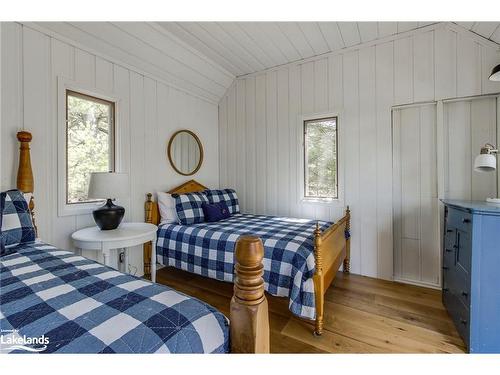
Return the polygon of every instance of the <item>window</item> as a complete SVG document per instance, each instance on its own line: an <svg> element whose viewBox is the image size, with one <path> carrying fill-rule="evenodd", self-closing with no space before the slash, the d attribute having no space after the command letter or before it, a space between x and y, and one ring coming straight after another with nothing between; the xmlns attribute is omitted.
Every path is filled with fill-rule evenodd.
<svg viewBox="0 0 500 375"><path fill-rule="evenodd" d="M106 172L115 170L114 149L114 130L115 106L113 102L86 95L66 89L66 204L76 204L90 202L88 198L88 187L91 172Z"/></svg>
<svg viewBox="0 0 500 375"><path fill-rule="evenodd" d="M312 119L304 121L304 194L305 198L318 199L338 199L338 148L337 125L338 121L337 117L329 117L327 118Z"/></svg>

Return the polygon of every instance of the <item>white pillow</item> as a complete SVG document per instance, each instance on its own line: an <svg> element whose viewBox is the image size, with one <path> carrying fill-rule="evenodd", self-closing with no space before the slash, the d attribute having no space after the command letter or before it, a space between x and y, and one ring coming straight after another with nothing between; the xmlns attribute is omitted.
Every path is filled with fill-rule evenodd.
<svg viewBox="0 0 500 375"><path fill-rule="evenodd" d="M173 223L180 223L177 215L176 208L175 200L170 194L163 192L157 192L158 202L161 219L160 224Z"/></svg>

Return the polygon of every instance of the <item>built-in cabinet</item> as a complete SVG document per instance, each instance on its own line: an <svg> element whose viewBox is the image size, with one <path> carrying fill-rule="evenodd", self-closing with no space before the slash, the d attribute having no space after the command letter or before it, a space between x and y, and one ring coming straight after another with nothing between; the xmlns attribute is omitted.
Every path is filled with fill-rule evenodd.
<svg viewBox="0 0 500 375"><path fill-rule="evenodd" d="M500 353L500 273L498 269L500 265L500 207L482 202L445 200L445 222L443 234L443 258L442 275L443 279L442 296L444 304L466 346L471 353Z"/></svg>

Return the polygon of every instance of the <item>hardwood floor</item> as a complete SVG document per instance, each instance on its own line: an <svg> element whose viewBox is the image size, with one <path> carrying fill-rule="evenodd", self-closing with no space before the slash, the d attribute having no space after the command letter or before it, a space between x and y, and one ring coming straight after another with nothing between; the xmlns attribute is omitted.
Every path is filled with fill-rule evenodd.
<svg viewBox="0 0 500 375"><path fill-rule="evenodd" d="M338 273L337 278L326 294L324 334L320 337L313 336L313 323L295 317L289 312L287 299L267 295L269 305L271 336L271 352L277 353L461 353L465 351L464 345L442 304L440 291L360 276ZM157 274L157 282L167 285L207 302L229 316L229 304L232 293L232 284L221 282L168 267L160 269Z"/></svg>

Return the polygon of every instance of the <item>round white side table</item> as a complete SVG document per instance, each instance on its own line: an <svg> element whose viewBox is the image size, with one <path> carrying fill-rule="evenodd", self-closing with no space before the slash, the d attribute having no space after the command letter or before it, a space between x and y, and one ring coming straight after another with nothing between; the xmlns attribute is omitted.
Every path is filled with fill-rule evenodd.
<svg viewBox="0 0 500 375"><path fill-rule="evenodd" d="M128 267L128 253L127 248L143 244L152 241L151 268L151 280L156 283L156 250L157 228L155 225L147 223L122 223L117 229L102 231L96 226L86 228L76 231L71 236L75 247L80 250L94 250L102 252L104 259L104 265L113 267L109 264L110 250L115 249L124 249L125 257L125 267Z"/></svg>

